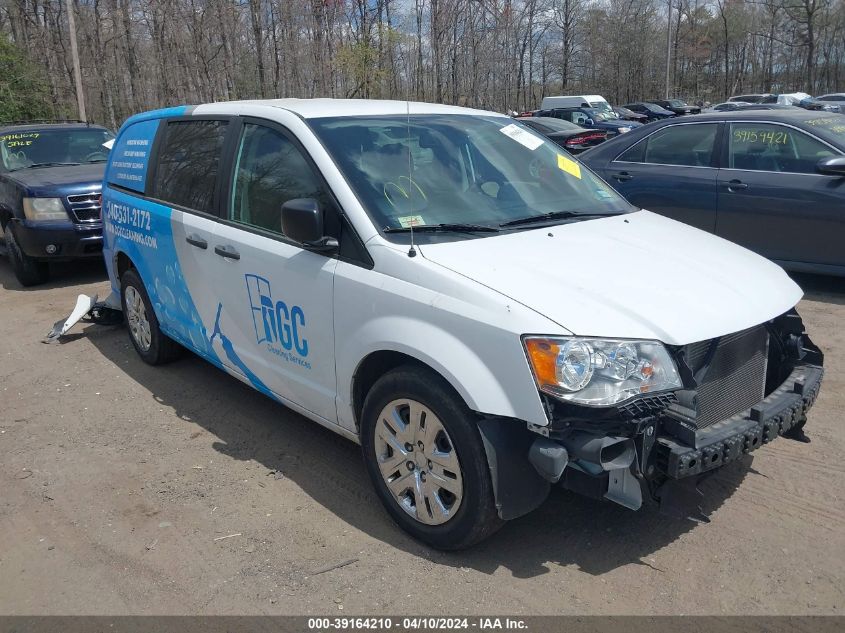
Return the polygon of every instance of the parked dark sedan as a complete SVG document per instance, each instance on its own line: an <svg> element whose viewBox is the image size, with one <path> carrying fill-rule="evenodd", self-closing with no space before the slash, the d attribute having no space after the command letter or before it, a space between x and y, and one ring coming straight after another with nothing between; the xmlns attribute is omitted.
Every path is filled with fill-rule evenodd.
<svg viewBox="0 0 845 633"><path fill-rule="evenodd" d="M648 116L620 106L615 106L611 108L618 115L620 119L644 123L648 122Z"/></svg>
<svg viewBox="0 0 845 633"><path fill-rule="evenodd" d="M845 275L845 115L793 109L711 113L659 122L614 139L582 154L579 158L608 181L633 204L711 232L754 250L793 270Z"/></svg>
<svg viewBox="0 0 845 633"><path fill-rule="evenodd" d="M607 132L600 130L586 129L564 120L550 117L521 117L516 119L538 132L573 154L577 154L597 145L607 140Z"/></svg>
<svg viewBox="0 0 845 633"><path fill-rule="evenodd" d="M701 107L690 105L679 99L670 99L668 100L653 100L651 102L678 115L682 115L699 114L701 111Z"/></svg>
<svg viewBox="0 0 845 633"><path fill-rule="evenodd" d="M605 113L593 108L581 107L573 107L569 108L556 108L549 110L541 110L534 113L533 117L549 117L561 119L589 129L602 130L607 134L608 138L629 132L633 129L640 127L640 123L609 118Z"/></svg>
<svg viewBox="0 0 845 633"><path fill-rule="evenodd" d="M627 104L624 107L637 113L643 114L647 117L647 121L658 121L676 116L675 113L655 104L647 102L638 102Z"/></svg>

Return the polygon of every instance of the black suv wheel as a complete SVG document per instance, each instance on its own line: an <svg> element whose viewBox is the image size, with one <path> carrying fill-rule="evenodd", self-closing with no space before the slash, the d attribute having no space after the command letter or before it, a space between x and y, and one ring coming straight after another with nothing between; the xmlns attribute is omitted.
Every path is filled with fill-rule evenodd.
<svg viewBox="0 0 845 633"><path fill-rule="evenodd" d="M48 262L36 260L23 253L14 235L12 228L12 223L8 222L5 227L4 234L5 244L9 260L16 277L21 284L26 287L42 284L46 282L49 278L49 266Z"/></svg>

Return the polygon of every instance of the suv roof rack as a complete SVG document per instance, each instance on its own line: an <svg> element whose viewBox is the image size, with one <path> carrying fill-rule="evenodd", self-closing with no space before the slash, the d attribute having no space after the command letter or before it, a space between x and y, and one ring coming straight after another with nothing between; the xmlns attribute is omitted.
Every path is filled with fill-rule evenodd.
<svg viewBox="0 0 845 633"><path fill-rule="evenodd" d="M77 119L32 119L28 120L0 121L0 126L17 125L42 124L80 123L83 123L90 126L90 122Z"/></svg>

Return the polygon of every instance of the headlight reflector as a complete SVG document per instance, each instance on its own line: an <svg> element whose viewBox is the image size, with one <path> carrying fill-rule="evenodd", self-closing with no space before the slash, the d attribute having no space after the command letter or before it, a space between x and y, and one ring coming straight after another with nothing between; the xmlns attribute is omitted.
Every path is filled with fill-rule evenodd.
<svg viewBox="0 0 845 633"><path fill-rule="evenodd" d="M539 389L548 394L567 401L594 406L607 406L619 403L641 393L664 391L683 387L676 366L663 344L655 341L647 341L569 337L539 337L531 336L523 339L527 357Z"/></svg>
<svg viewBox="0 0 845 633"><path fill-rule="evenodd" d="M23 200L23 206L25 217L31 221L45 221L68 220L68 216L60 198L25 198Z"/></svg>

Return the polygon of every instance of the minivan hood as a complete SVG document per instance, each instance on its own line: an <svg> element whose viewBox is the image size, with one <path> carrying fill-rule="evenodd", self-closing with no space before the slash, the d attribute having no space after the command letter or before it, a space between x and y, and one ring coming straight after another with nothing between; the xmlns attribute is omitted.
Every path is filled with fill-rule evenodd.
<svg viewBox="0 0 845 633"><path fill-rule="evenodd" d="M499 292L545 316L573 334L582 335L659 340L669 344L682 345L746 329L769 320L789 310L801 299L802 291L780 267L746 249L705 232L644 210L629 214L498 235L492 237L418 246L424 257Z"/></svg>

